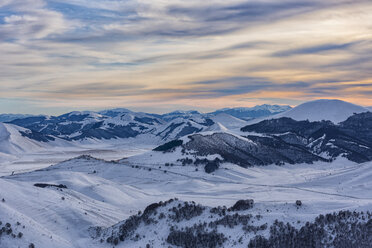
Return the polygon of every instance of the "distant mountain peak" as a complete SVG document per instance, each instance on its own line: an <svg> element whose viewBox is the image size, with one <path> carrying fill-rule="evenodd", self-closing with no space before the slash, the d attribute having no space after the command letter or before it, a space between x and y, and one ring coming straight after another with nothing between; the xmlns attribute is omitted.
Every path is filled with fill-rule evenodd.
<svg viewBox="0 0 372 248"><path fill-rule="evenodd" d="M199 114L201 113L195 110L176 110L169 113L164 114L166 115L170 115L185 114Z"/></svg>
<svg viewBox="0 0 372 248"><path fill-rule="evenodd" d="M314 121L329 120L335 123L338 123L347 119L347 118L355 113L360 113L369 111L366 108L344 101L336 99L320 99L303 103L288 111L278 115L275 117L289 117L296 120L305 120Z"/></svg>
<svg viewBox="0 0 372 248"><path fill-rule="evenodd" d="M281 113L289 110L292 108L288 105L275 105L263 104L261 105L257 105L253 107L243 107L225 108L217 110L209 114L213 115L217 115L223 113L225 113L240 119L250 119L269 116L275 114Z"/></svg>
<svg viewBox="0 0 372 248"><path fill-rule="evenodd" d="M5 114L0 114L0 122L9 122L17 119L21 119L34 116L35 115L23 114L12 114L9 113Z"/></svg>
<svg viewBox="0 0 372 248"><path fill-rule="evenodd" d="M99 111L99 113L108 112L117 112L124 113L128 113L132 112L131 110L124 108L115 108L111 109L107 109L102 111Z"/></svg>
<svg viewBox="0 0 372 248"><path fill-rule="evenodd" d="M73 111L71 112L64 115L66 115L70 116L79 115L97 116L101 116L101 115L95 112L91 111Z"/></svg>
<svg viewBox="0 0 372 248"><path fill-rule="evenodd" d="M132 113L132 111L128 109L124 108L113 108L115 109L110 109L99 111L98 113L102 115L111 117L115 117L121 114Z"/></svg>

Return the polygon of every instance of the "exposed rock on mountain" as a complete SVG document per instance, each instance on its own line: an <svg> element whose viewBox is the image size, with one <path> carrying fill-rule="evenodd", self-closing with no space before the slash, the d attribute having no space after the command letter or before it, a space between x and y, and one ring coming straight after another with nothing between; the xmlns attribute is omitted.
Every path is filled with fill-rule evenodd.
<svg viewBox="0 0 372 248"><path fill-rule="evenodd" d="M203 165L206 172L210 173L218 169L221 163L228 162L239 165L243 167L258 166L273 164L281 165L286 163L290 164L311 163L318 161L324 161L329 162L341 156L358 163L372 161L372 113L368 112L353 115L343 122L337 125L329 121L319 121L315 122L305 121L297 121L286 117L267 120L254 124L246 126L241 129L242 133L232 133L226 130L217 130L198 133L190 135L181 139L166 143L153 150L165 152L164 158L169 158L171 163L186 165L190 164ZM177 161L173 161L173 157L178 157Z"/></svg>
<svg viewBox="0 0 372 248"><path fill-rule="evenodd" d="M182 118L180 117L172 120L162 127L158 128L155 135L161 137L162 140L166 140L177 139L184 136L191 134L196 133L207 130L211 126L215 124L213 120L212 120L207 117L200 115L192 116Z"/></svg>
<svg viewBox="0 0 372 248"><path fill-rule="evenodd" d="M17 125L48 135L56 136L68 140L79 140L88 138L95 139L101 139L124 138L134 137L142 133L146 133L152 131L155 126L161 123L161 120L143 113L134 113L127 110L119 109L101 112L108 115L104 115L92 112L73 112L56 117L47 117L43 116L39 117L31 117L12 121L11 123Z"/></svg>
<svg viewBox="0 0 372 248"><path fill-rule="evenodd" d="M329 121L312 122L308 121L296 121L292 119L284 117L279 119L266 120L252 125L247 126L241 129L244 132L254 132L268 135L278 141L300 147L320 156L334 158L341 155L345 156L350 160L360 163L372 160L372 113L368 112L353 115L343 122L338 125L336 125ZM253 139L250 135L249 137Z"/></svg>
<svg viewBox="0 0 372 248"><path fill-rule="evenodd" d="M190 141L183 146L188 151L194 151L199 156L206 156L216 154L220 155L225 161L237 164L241 166L246 167L257 165L263 165L287 163L310 163L316 161L324 161L324 159L312 153L301 147L282 142L274 137L266 137L250 136L246 138L236 136L226 133L217 133L210 135L204 135L198 134L190 136Z"/></svg>

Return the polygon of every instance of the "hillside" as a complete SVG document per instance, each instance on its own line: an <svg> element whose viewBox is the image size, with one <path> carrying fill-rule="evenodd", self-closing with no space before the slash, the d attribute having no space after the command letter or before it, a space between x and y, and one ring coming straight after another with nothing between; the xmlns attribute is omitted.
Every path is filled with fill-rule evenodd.
<svg viewBox="0 0 372 248"><path fill-rule="evenodd" d="M92 247L112 247L117 243L117 247L144 247L148 244L152 247L200 247L208 243L212 247L247 247L249 243L255 247L264 247L257 243L260 234L269 242L278 239L287 242L286 232L281 229L288 222L294 234L304 233L296 237L300 243L304 236L308 239L325 240L331 245L341 241L356 240L360 242L369 242L363 238L369 235L355 236L366 232L365 225L371 218L367 211L372 205L369 193L371 169L370 163L357 165L340 159L331 164L320 162L312 165L290 166L273 166L244 169L231 164L222 165L221 169L211 174L206 174L201 170L197 171L189 166L173 166L147 163L135 164L128 160L120 162L108 162L87 156L83 156L41 170L0 178L0 186L9 190L0 192L1 203L0 220L3 226L9 222L16 237L3 233L0 237L1 244L7 247L26 247L32 243L38 248L61 247L81 248ZM321 236L312 236L307 232L314 229L301 229L311 223L322 223L331 230L335 229L339 236L330 235L327 227ZM342 223L354 223L352 230L339 228ZM167 201L176 196L181 200ZM301 205L296 204L296 200L301 200ZM21 238L17 237L19 232L23 234ZM277 232L271 233L272 226ZM323 217L329 213L326 221ZM238 201L251 199L255 201Z"/></svg>
<svg viewBox="0 0 372 248"><path fill-rule="evenodd" d="M338 123L345 120L350 116L356 113L368 112L368 109L354 104L339 100L334 100L322 99L304 103L297 106L292 109L277 115L273 118L287 117L296 120L304 120L315 121L328 120L334 123Z"/></svg>
<svg viewBox="0 0 372 248"><path fill-rule="evenodd" d="M17 126L10 124L6 124L0 123L0 152L7 154L13 154L15 155L28 152L36 152L45 149L54 145L61 145L65 143L54 137L45 135ZM48 141L51 144L47 144Z"/></svg>
<svg viewBox="0 0 372 248"><path fill-rule="evenodd" d="M277 119L266 120L255 124L246 126L241 129L244 132L252 132L264 134L288 144L299 146L321 156L326 157L335 158L342 155L355 162L364 162L372 160L372 113L368 112L354 115L337 125L329 121L314 122L304 121L298 121L285 117Z"/></svg>
<svg viewBox="0 0 372 248"><path fill-rule="evenodd" d="M344 157L351 161L359 163L367 162L372 160L372 144L371 140L372 118L372 113L361 113L352 116L337 126L329 121L310 122L306 121L298 121L285 117L277 119L265 120L261 122L243 127L240 132L228 130L222 126L212 128L208 130L173 140L155 148L152 152L130 158L130 160L144 163L148 160L157 163L165 163L177 165L202 166L207 173L215 172L223 163L231 163L245 167L271 165L313 163L319 161L331 162L339 157Z"/></svg>

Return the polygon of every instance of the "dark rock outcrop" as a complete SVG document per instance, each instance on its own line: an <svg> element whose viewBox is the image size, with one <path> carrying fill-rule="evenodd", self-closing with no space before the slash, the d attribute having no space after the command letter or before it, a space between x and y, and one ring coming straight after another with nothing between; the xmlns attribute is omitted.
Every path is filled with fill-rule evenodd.
<svg viewBox="0 0 372 248"><path fill-rule="evenodd" d="M211 135L204 135L196 134L189 137L190 141L182 146L187 150L196 152L196 155L203 156L218 154L225 160L223 161L234 163L244 167L248 167L256 165L263 165L289 163L291 164L298 163L311 163L315 161L326 161L325 159L312 153L306 149L300 146L294 145L284 142L276 137L264 137L254 136L246 138L242 138L226 133L215 133Z"/></svg>
<svg viewBox="0 0 372 248"><path fill-rule="evenodd" d="M250 132L261 133L277 141L277 145L270 141L269 143L277 147L284 144L289 144L300 149L304 149L314 154L321 156L327 155L330 158L335 158L341 155L352 161L360 163L372 160L372 113L369 112L365 113L355 114L344 121L337 125L327 121L314 122L304 121L296 121L292 119L284 117L285 118L267 120L241 128L242 132ZM265 140L263 138L251 135L247 137L254 140Z"/></svg>

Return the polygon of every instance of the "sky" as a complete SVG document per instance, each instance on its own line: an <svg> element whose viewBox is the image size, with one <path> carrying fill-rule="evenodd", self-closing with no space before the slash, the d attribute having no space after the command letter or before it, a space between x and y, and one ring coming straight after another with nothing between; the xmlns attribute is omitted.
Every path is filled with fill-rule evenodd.
<svg viewBox="0 0 372 248"><path fill-rule="evenodd" d="M306 101L323 98L339 99L365 106L372 106L372 0L249 0L211 0L205 1L185 0L0 0L0 113L59 114L74 110L95 110L108 108L123 107L134 110L160 113L180 109L195 109L206 111L226 107L248 107L263 103L296 105Z"/></svg>

